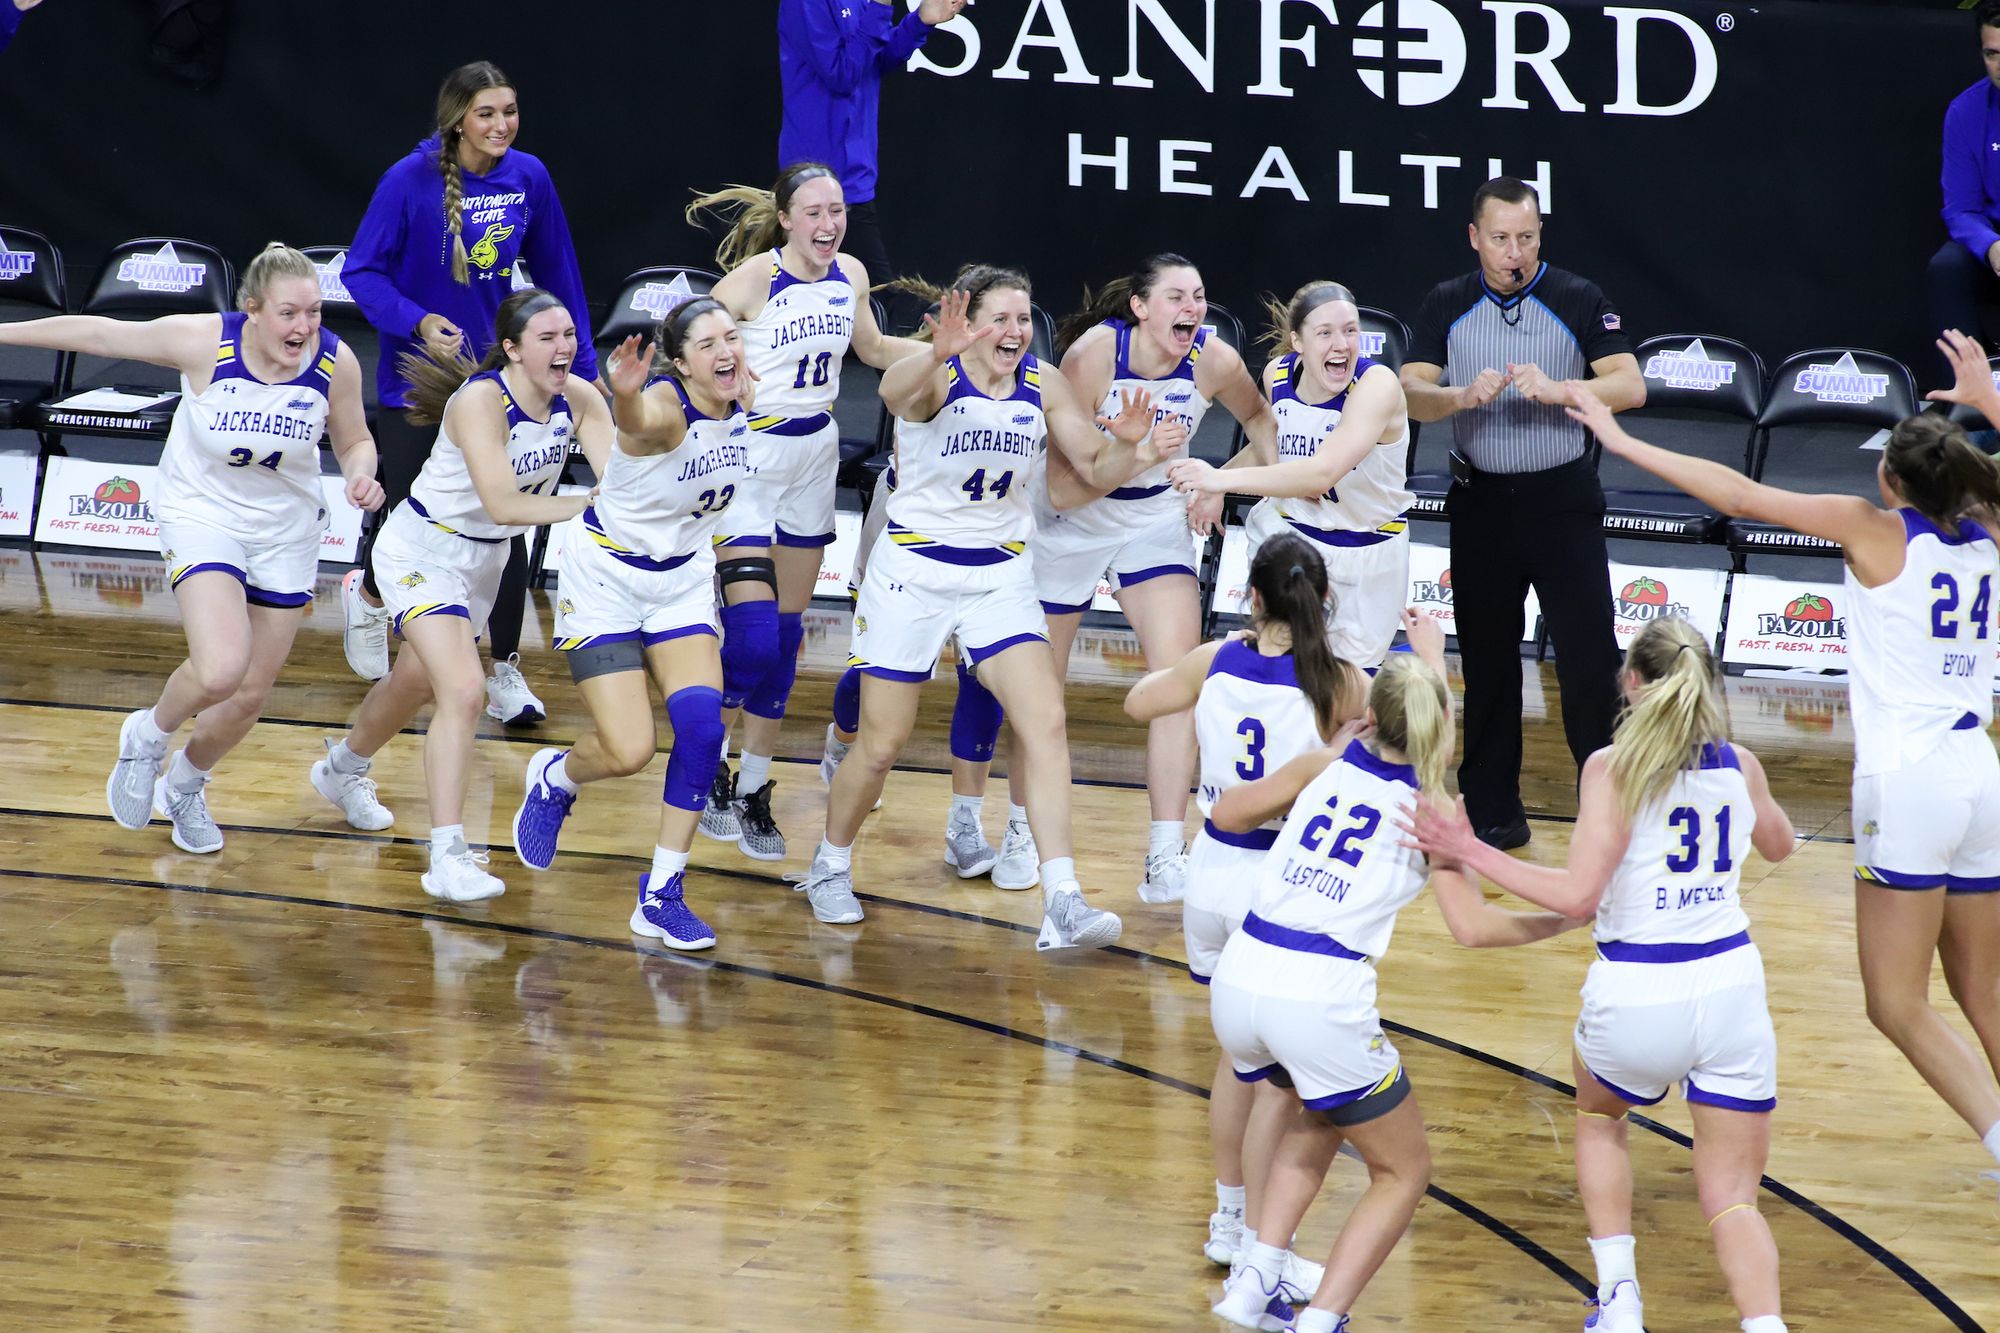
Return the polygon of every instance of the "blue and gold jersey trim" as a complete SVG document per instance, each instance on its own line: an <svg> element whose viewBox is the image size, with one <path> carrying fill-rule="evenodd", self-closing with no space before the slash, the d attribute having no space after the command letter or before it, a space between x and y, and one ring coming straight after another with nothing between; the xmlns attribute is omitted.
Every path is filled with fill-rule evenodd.
<svg viewBox="0 0 2000 1333"><path fill-rule="evenodd" d="M987 566L1002 563L1018 556L1026 550L1026 541L1007 542L994 546L965 547L949 545L931 537L905 529L892 522L887 529L889 540L895 545L940 562L964 566Z"/></svg>

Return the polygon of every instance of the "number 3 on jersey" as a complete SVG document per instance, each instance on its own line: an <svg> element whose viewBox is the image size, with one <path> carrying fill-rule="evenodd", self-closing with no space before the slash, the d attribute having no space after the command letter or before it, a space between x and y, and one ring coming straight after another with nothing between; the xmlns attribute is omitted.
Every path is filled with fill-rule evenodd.
<svg viewBox="0 0 2000 1333"><path fill-rule="evenodd" d="M230 450L228 467L246 467L253 462L252 450L240 447ZM283 456L282 451L275 451L263 458L253 460L260 466L275 471L279 470Z"/></svg>
<svg viewBox="0 0 2000 1333"><path fill-rule="evenodd" d="M965 492L973 503L978 503L986 499L1002 499L1008 494L1012 480L1012 470L1001 473L989 483L986 478L986 469L980 468L969 476L960 489Z"/></svg>

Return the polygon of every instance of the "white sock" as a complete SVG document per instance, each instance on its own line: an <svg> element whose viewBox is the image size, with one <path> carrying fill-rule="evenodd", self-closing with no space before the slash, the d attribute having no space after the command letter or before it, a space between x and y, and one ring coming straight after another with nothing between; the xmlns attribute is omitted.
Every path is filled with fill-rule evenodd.
<svg viewBox="0 0 2000 1333"><path fill-rule="evenodd" d="M463 824L444 826L433 826L430 836L431 863L435 865L457 845L463 845Z"/></svg>
<svg viewBox="0 0 2000 1333"><path fill-rule="evenodd" d="M1242 1239L1239 1246L1239 1256L1247 1252L1247 1247L1257 1243L1257 1232L1255 1227L1246 1225L1244 1229Z"/></svg>
<svg viewBox="0 0 2000 1333"><path fill-rule="evenodd" d="M983 796L968 796L954 793L950 812L948 818L948 827L955 824L967 824L976 825L980 824L983 805Z"/></svg>
<svg viewBox="0 0 2000 1333"><path fill-rule="evenodd" d="M1183 821L1163 820L1153 820L1150 825L1149 858L1167 854L1177 854L1185 844L1185 827Z"/></svg>
<svg viewBox="0 0 2000 1333"><path fill-rule="evenodd" d="M1252 1241L1246 1232L1245 1244L1239 1248L1238 1254L1242 1259L1244 1268L1256 1268L1261 1274L1274 1279L1283 1273L1287 1251L1258 1241Z"/></svg>
<svg viewBox="0 0 2000 1333"><path fill-rule="evenodd" d="M1077 888L1077 879L1073 857L1057 857L1043 861L1040 866L1041 880L1047 894L1052 894L1060 887Z"/></svg>
<svg viewBox="0 0 2000 1333"><path fill-rule="evenodd" d="M1345 1314L1312 1307L1307 1307L1299 1312L1294 1327L1297 1333L1336 1333Z"/></svg>
<svg viewBox="0 0 2000 1333"><path fill-rule="evenodd" d="M167 786L171 791L183 794L199 790L208 778L210 771L195 768L187 758L185 750L176 751L166 776Z"/></svg>
<svg viewBox="0 0 2000 1333"><path fill-rule="evenodd" d="M1996 1160L2000 1160L2000 1122L1996 1122L1983 1136L1982 1142L1986 1149L1994 1156Z"/></svg>
<svg viewBox="0 0 2000 1333"><path fill-rule="evenodd" d="M170 739L170 733L163 731L157 726L154 710L150 707L142 712L134 726L134 737L148 748L157 749L164 747Z"/></svg>
<svg viewBox="0 0 2000 1333"><path fill-rule="evenodd" d="M1740 1322L1743 1333L1788 1333L1787 1326L1780 1316L1774 1315L1756 1316Z"/></svg>
<svg viewBox="0 0 2000 1333"><path fill-rule="evenodd" d="M739 792L746 794L757 792L764 784L773 761L772 756L752 754L746 750L740 754L739 783Z"/></svg>
<svg viewBox="0 0 2000 1333"><path fill-rule="evenodd" d="M358 775L366 772L372 763L371 759L358 755L349 748L345 739L335 743L329 750L327 760L330 768L337 773L347 775Z"/></svg>
<svg viewBox="0 0 2000 1333"><path fill-rule="evenodd" d="M814 858L816 863L823 863L829 870L845 870L851 868L852 846L836 847L823 837L819 845Z"/></svg>
<svg viewBox="0 0 2000 1333"><path fill-rule="evenodd" d="M730 737L726 729L721 739L719 760L726 764L729 758L730 750Z"/></svg>
<svg viewBox="0 0 2000 1333"><path fill-rule="evenodd" d="M550 786L572 794L579 790L579 786L567 773L566 762L569 752L565 751L546 767L543 774L544 781Z"/></svg>
<svg viewBox="0 0 2000 1333"><path fill-rule="evenodd" d="M1245 1186L1240 1185L1232 1186L1225 1185L1218 1181L1215 1186L1218 1210L1234 1212L1240 1214L1246 1209Z"/></svg>
<svg viewBox="0 0 2000 1333"><path fill-rule="evenodd" d="M1010 801L1008 809L1008 820L1010 824L1019 824L1026 827L1028 823L1027 811L1024 806L1015 804Z"/></svg>
<svg viewBox="0 0 2000 1333"><path fill-rule="evenodd" d="M1588 1242L1595 1262L1600 1300L1608 1295L1619 1281L1630 1280L1636 1284L1635 1252L1636 1242L1633 1235L1621 1235L1604 1238L1590 1238Z"/></svg>
<svg viewBox="0 0 2000 1333"><path fill-rule="evenodd" d="M646 884L648 889L662 887L671 880L673 876L682 872L688 864L690 851L676 851L656 846L651 869Z"/></svg>

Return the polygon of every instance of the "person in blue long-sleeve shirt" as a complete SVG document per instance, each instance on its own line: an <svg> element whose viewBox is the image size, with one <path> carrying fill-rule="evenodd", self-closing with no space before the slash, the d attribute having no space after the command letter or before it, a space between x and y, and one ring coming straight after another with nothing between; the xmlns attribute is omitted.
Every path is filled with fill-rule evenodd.
<svg viewBox="0 0 2000 1333"><path fill-rule="evenodd" d="M407 386L398 368L405 353L479 360L489 348L499 304L523 281L520 268L563 302L576 326L578 345L573 374L595 380L598 372L580 271L563 209L542 161L511 146L520 124L516 93L507 77L490 62L476 62L452 71L439 91L436 132L391 167L379 182L347 255L342 281L380 337L378 443L387 513L407 495L437 432L406 419ZM518 536L487 627L495 666L489 685L489 713L507 723L539 721L544 711L521 677L515 662L526 598L527 544ZM347 657L356 673L373 680L388 670L387 621L366 548L360 565L343 583Z"/></svg>
<svg viewBox="0 0 2000 1333"><path fill-rule="evenodd" d="M1954 98L1944 117L1942 152L1942 217L1950 238L1930 260L1926 281L1931 329L1956 328L1978 338L1981 334L1980 306L2000 304L2000 0L1983 0L1974 13L1987 75ZM1954 375L1948 363L1940 361L1940 384L1951 384Z"/></svg>
<svg viewBox="0 0 2000 1333"><path fill-rule="evenodd" d="M842 184L847 207L847 229L842 248L882 281L895 275L875 210L880 82L885 71L902 66L925 41L933 27L959 14L967 0L925 0L898 22L890 0L778 0L779 59L783 105L778 150L778 169L805 161L827 164Z"/></svg>

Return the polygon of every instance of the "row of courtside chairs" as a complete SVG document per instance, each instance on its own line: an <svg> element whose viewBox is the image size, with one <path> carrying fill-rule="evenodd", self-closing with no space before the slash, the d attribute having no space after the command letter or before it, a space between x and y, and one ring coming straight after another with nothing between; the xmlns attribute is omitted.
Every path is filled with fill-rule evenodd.
<svg viewBox="0 0 2000 1333"><path fill-rule="evenodd" d="M1772 468L1821 488L1873 495L1874 455L1857 447L1870 433L1891 427L1921 407L1911 370L1893 357L1861 348L1831 347L1795 353L1769 371L1757 353L1739 340L1715 335L1668 335L1645 339L1636 349L1649 397L1644 408L1629 415L1637 432L1764 480ZM132 411L69 409L63 402L87 388L107 386L154 397L177 386L169 371L63 353L25 377L0 378L0 430L34 430L45 456L66 451L68 436L164 440L174 407L170 400ZM233 309L236 271L215 247L183 239L147 237L113 246L74 312L132 319ZM1600 459L1606 494L1604 529L1608 536L1684 544L1722 545L1739 572L1753 555L1838 555L1830 544L1762 524L1730 519L1616 460ZM593 340L601 356L631 334L650 335L664 312L681 300L710 291L721 275L699 267L658 266L631 273L607 306L593 312ZM0 307L28 317L71 311L61 255L45 235L0 224ZM363 362L365 391L373 412L376 338L344 284L345 246L307 247L320 272L325 324L348 340ZM1414 520L1446 524L1448 429L1413 426L1409 460ZM874 423L841 438L841 481L867 500L891 450L891 419L875 403L841 415ZM1361 309L1365 354L1399 369L1412 339L1407 325L1386 309ZM1242 444L1242 432L1223 412L1214 412L1191 446L1195 455L1219 462ZM1216 336L1243 352L1254 374L1263 363L1235 314L1213 303L1207 316ZM1056 325L1036 304L1032 347L1036 355L1053 362ZM873 377L856 365L842 383L872 402ZM1202 573L1211 584L1220 567L1220 538L1211 542ZM1229 513L1236 518L1253 501L1232 496ZM889 326L880 300L873 302L878 324Z"/></svg>

